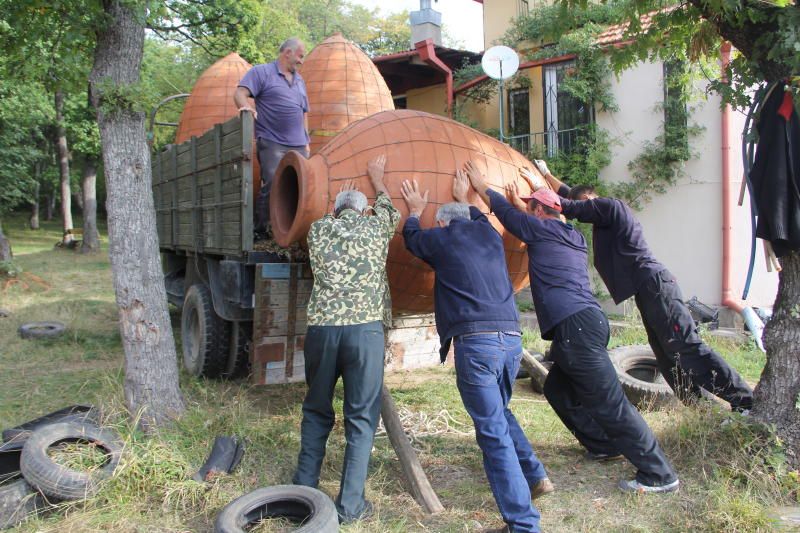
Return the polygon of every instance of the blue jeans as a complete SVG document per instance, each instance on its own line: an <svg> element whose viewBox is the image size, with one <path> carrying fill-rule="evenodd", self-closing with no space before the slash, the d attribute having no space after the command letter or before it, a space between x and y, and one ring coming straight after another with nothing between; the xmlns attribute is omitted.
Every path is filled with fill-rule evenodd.
<svg viewBox="0 0 800 533"><path fill-rule="evenodd" d="M477 442L482 451L485 472L502 517L513 532L539 532L540 513L531 503L531 488L547 475L516 419L508 408L514 382L519 369L522 354L521 335L512 333L492 332L471 334L455 337L455 364L458 389L465 407L474 422Z"/></svg>

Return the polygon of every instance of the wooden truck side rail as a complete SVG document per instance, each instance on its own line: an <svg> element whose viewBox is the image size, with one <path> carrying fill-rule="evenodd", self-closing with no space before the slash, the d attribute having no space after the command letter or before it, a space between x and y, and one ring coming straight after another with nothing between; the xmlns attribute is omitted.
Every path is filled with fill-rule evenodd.
<svg viewBox="0 0 800 533"><path fill-rule="evenodd" d="M152 186L156 211L160 247L162 251L178 251L235 257L240 257L253 248L253 200L252 195L253 165L253 135L254 121L251 113L246 112L213 128L199 137L194 137L179 145L172 145L152 157L153 180Z"/></svg>

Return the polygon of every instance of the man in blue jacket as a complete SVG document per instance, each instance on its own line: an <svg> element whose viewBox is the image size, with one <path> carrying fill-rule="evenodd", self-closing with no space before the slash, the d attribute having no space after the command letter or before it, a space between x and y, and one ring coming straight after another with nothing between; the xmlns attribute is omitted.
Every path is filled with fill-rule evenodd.
<svg viewBox="0 0 800 533"><path fill-rule="evenodd" d="M501 531L524 532L539 532L539 514L530 500L551 491L553 487L518 423L508 407L522 354L521 336L513 289L507 270L502 239L483 213L467 203L468 181L465 173L458 171L452 193L457 202L442 205L436 213L437 227L422 230L419 219L427 204L428 190L421 194L417 183L403 182L402 193L410 211L402 232L407 249L430 265L436 273L434 296L437 331L442 339L444 360L452 340L454 344L457 386L466 409L474 423L477 441L482 452L485 471L498 507L506 525Z"/></svg>
<svg viewBox="0 0 800 533"><path fill-rule="evenodd" d="M734 369L702 340L675 278L652 254L644 237L643 229L629 207L622 200L598 197L591 186L568 187L552 175L543 161L537 161L537 165L549 183L562 197L563 215L593 225L594 264L616 304L633 296L662 375L681 400L686 401L700 397L702 388L729 402L733 411L746 411L752 408L753 391Z"/></svg>
<svg viewBox="0 0 800 533"><path fill-rule="evenodd" d="M554 364L545 382L544 391L547 400L566 426L586 449L590 458L612 457L622 454L639 469L634 480L620 480L619 487L625 491L662 493L677 490L679 485L677 476L652 432L638 411L626 398L606 350L609 337L608 321L590 290L587 266L588 253L584 237L574 228L560 219L561 205L558 195L546 188L540 188L529 197L522 197L528 204L526 213L511 205L504 196L488 188L485 179L476 166L468 162L466 168L471 183L505 228L528 246L529 273L534 304L543 339L552 341L550 355ZM509 190L516 197L516 188Z"/></svg>

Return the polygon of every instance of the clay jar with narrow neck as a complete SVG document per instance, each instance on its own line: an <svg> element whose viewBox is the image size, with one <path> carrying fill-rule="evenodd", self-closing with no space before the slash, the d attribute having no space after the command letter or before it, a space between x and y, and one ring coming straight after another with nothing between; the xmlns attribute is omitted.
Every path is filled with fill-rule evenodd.
<svg viewBox="0 0 800 533"><path fill-rule="evenodd" d="M429 191L429 203L420 219L423 228L435 227L434 215L440 205L454 201L452 190L455 171L471 160L485 176L491 188L503 192L508 183L517 182L521 194L528 194L532 188L518 173L523 167L538 175L538 171L525 157L508 146L467 126L443 117L415 110L394 110L377 113L350 125L308 160L290 151L279 164L272 190L270 208L272 227L276 241L283 246L305 239L312 222L331 212L336 195L347 180L354 180L358 188L372 200L377 196L367 174L367 163L381 154L386 156L384 181L394 204L403 216L390 243L387 267L394 312L432 312L434 275L429 266L406 250L401 233L408 210L400 192L403 180L417 180L422 191ZM509 274L517 292L528 284L526 246L505 230L493 214L488 218L503 238ZM471 189L468 200L486 213L490 210Z"/></svg>

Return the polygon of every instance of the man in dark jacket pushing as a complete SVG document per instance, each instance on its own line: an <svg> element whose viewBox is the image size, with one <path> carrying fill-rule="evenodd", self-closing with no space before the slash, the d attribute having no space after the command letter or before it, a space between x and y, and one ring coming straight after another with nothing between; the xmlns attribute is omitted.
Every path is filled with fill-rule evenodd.
<svg viewBox="0 0 800 533"><path fill-rule="evenodd" d="M562 212L567 218L593 224L593 240L594 264L615 302L619 303L634 295L650 345L656 357L660 372L673 390L683 401L700 396L700 387L729 402L733 410L744 411L752 408L753 396L752 390L736 371L718 354L702 341L690 312L683 302L683 298L674 276L653 256L644 238L642 227L628 206L619 199L598 197L590 186L568 187L553 176L543 161L537 161L537 165L553 188L562 196Z"/></svg>
<svg viewBox="0 0 800 533"><path fill-rule="evenodd" d="M587 266L587 246L581 233L560 219L561 204L557 195L547 188L541 188L527 198L527 214L511 205L502 194L489 189L483 176L474 164L467 163L467 172L472 185L495 214L504 227L528 246L529 273L534 304L543 340L552 340L550 355L554 364L545 382L544 391L547 400L566 426L586 449L590 458L609 457L622 454L639 469L634 480L620 480L619 487L625 491L650 492L670 492L678 489L679 483L677 476L652 432L640 414L625 396L606 349L609 338L608 321L590 290ZM509 190L510 195L516 197L516 187Z"/></svg>
<svg viewBox="0 0 800 533"><path fill-rule="evenodd" d="M402 192L410 212L402 231L407 249L430 265L436 273L434 295L436 324L443 346L443 361L452 340L455 347L455 364L458 389L465 407L474 422L477 441L482 451L485 473L506 526L502 531L539 532L539 514L530 500L553 490L544 468L534 453L525 435L508 407L522 354L519 320L511 282L507 270L502 239L483 213L467 203L468 181L465 173L458 171L452 194L458 203L443 204L436 213L437 228L422 229L419 219L427 203L428 191L421 195L416 181L403 183Z"/></svg>

